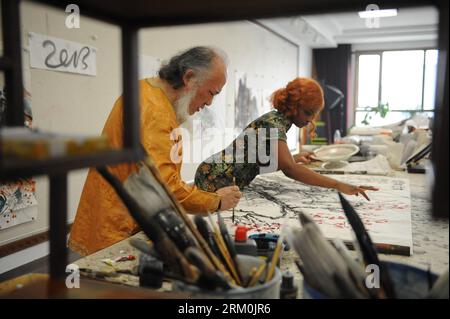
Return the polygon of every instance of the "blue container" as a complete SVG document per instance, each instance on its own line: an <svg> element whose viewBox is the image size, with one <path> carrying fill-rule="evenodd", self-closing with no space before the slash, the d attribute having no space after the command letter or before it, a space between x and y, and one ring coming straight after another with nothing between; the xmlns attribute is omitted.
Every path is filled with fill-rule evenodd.
<svg viewBox="0 0 450 319"><path fill-rule="evenodd" d="M427 296L429 289L429 275L427 271L411 266L404 264L392 262L382 262L382 264L388 267L389 273L393 283L397 298L404 299L419 299ZM303 298L308 299L329 299L324 294L312 288L304 281L303 284ZM431 278L432 283L434 283L438 277L437 275L432 273Z"/></svg>

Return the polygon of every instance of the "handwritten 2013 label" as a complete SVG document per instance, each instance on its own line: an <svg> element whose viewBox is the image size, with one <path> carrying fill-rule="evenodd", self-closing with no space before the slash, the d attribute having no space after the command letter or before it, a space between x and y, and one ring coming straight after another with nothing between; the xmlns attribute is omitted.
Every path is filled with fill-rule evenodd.
<svg viewBox="0 0 450 319"><path fill-rule="evenodd" d="M36 68L57 71L83 74L95 76L96 74L96 53L97 49L94 47L66 40L33 33L29 33L30 61L31 67Z"/></svg>

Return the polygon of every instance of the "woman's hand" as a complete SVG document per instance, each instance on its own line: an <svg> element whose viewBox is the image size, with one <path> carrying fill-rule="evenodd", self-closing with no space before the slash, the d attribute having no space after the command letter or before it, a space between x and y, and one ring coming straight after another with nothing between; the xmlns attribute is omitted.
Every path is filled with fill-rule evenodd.
<svg viewBox="0 0 450 319"><path fill-rule="evenodd" d="M300 164L295 163L294 159L290 152L286 142L280 140L278 143L278 167L286 176L290 178L306 184L328 188L333 188L347 195L358 195L360 194L369 200L368 196L366 195L365 191L370 190L378 190L377 188L369 186L357 186L346 184L329 177L317 173Z"/></svg>
<svg viewBox="0 0 450 319"><path fill-rule="evenodd" d="M358 196L360 194L365 197L368 201L370 201L369 197L366 195L365 191L370 190L374 191L378 191L380 189L370 186L365 186L359 185L361 186L356 186L340 182L337 186L336 189L341 192L348 195L354 195Z"/></svg>
<svg viewBox="0 0 450 319"><path fill-rule="evenodd" d="M313 155L313 153L311 152L303 151L298 154L293 155L294 161L297 163L309 164L311 161L311 155Z"/></svg>

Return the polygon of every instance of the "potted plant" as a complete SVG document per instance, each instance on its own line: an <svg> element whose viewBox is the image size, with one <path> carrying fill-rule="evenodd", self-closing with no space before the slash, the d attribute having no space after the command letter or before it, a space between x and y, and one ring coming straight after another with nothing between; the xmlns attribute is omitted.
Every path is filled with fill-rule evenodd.
<svg viewBox="0 0 450 319"><path fill-rule="evenodd" d="M389 110L389 105L388 103L382 104L384 103L381 103L377 105L379 106L373 107L368 106L364 109L366 112L364 119L360 122L365 125L369 125L369 120L371 120L373 116L379 113L381 117L381 118L385 118Z"/></svg>

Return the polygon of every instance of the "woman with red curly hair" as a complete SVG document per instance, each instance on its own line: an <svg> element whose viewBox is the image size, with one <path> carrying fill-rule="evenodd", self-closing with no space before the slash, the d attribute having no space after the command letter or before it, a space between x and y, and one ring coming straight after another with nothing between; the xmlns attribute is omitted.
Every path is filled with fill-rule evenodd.
<svg viewBox="0 0 450 319"><path fill-rule="evenodd" d="M324 100L322 88L316 81L310 78L298 77L287 84L287 86L276 91L272 95L272 102L274 109L250 123L244 131L224 150L215 154L199 165L195 178L195 184L202 190L214 192L221 188L235 184L241 189L249 184L258 174L282 170L286 176L306 184L336 189L341 192L350 195L356 195L360 193L365 196L365 190L378 190L369 186L356 186L344 183L317 173L297 163L291 154L287 144L287 132L293 124L300 128L310 125L310 135L314 137L315 121L324 106Z"/></svg>

